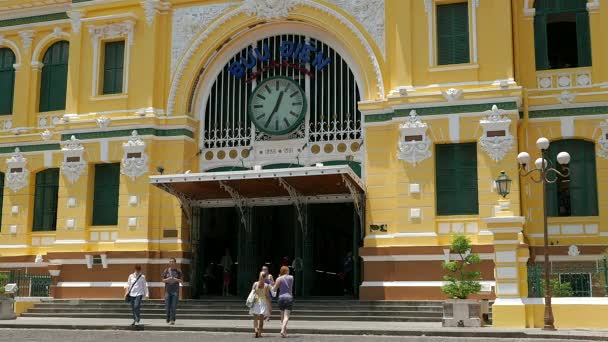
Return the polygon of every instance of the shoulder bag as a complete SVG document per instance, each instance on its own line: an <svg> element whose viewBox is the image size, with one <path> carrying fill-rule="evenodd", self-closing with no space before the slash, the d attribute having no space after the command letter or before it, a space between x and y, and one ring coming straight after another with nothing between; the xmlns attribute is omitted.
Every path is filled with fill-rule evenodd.
<svg viewBox="0 0 608 342"><path fill-rule="evenodd" d="M256 294L256 287L258 286L254 286L251 291L249 295L246 300L246 305L248 308L252 308L253 305L255 300Z"/></svg>
<svg viewBox="0 0 608 342"><path fill-rule="evenodd" d="M125 295L125 301L126 303L130 303L132 296L131 298L130 293L134 286L140 278L142 275L142 273L140 273L136 279L130 287L128 291Z"/></svg>

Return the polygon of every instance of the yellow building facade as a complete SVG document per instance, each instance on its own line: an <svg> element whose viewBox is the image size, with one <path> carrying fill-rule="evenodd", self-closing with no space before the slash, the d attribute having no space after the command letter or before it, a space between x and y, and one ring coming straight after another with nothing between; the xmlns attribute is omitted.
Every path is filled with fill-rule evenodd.
<svg viewBox="0 0 608 342"><path fill-rule="evenodd" d="M26 270L53 276L49 295L56 298L109 298L121 296L124 280L135 264L142 264L155 298L161 295L160 273L170 258L176 258L186 274L183 298L216 294L219 264L231 277L233 294L241 294L261 264L289 264L301 282L295 291L302 295L335 295L344 289L364 300L443 299L441 262L452 259L448 246L454 233L467 234L482 257L482 298L496 299L493 310L495 326L530 327L542 325L542 300L531 297L529 273L543 264L543 190L530 177L519 177L517 154L527 150L534 160L541 155L535 144L539 137L549 138L548 162L559 170L556 152L569 151L571 173L546 189L551 265L559 282L572 284L577 298L554 299L557 327L601 327L601 322L574 317L600 317L608 308L600 266L608 240L608 70L603 66L608 52L602 33L607 31L608 2L601 0L349 0L169 0L56 0L51 4L30 0L0 1L0 158L4 172L0 242L0 270ZM513 179L509 196L500 202L494 181L503 170Z"/></svg>

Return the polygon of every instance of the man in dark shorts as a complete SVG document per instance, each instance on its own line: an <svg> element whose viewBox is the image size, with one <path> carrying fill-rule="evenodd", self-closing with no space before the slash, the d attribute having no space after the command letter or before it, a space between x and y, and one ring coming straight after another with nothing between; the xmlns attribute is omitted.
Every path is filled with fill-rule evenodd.
<svg viewBox="0 0 608 342"><path fill-rule="evenodd" d="M175 325L177 304L179 297L180 285L183 281L182 271L177 268L177 266L175 258L170 258L169 267L164 270L161 276L163 284L165 282L165 300L166 322L172 325Z"/></svg>

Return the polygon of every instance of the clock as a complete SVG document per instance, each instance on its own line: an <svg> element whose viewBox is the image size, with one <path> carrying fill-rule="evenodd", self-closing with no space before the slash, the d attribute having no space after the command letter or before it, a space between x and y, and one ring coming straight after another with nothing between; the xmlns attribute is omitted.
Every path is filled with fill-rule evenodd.
<svg viewBox="0 0 608 342"><path fill-rule="evenodd" d="M299 127L306 115L307 103L304 91L297 82L290 78L280 76L276 76L263 80L253 91L249 100L249 115L251 120L259 130L270 135L283 135L291 132Z"/></svg>

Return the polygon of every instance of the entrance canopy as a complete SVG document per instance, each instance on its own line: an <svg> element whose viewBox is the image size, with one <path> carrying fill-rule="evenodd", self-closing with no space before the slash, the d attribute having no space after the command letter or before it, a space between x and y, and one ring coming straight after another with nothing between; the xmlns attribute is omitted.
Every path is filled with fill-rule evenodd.
<svg viewBox="0 0 608 342"><path fill-rule="evenodd" d="M150 183L177 196L183 203L188 201L190 206L213 207L213 206L278 204L283 201L288 203L294 201L319 202L336 201L348 199L357 203L365 188L363 183L347 164L335 166L324 166L291 168L216 172L193 173L150 176Z"/></svg>

